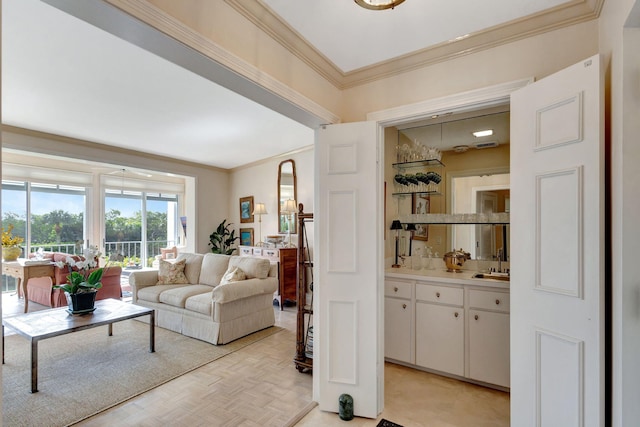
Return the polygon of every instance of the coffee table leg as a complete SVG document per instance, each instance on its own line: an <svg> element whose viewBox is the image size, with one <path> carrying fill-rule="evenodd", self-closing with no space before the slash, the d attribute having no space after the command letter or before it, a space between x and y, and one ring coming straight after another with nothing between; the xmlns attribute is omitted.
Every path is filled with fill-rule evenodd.
<svg viewBox="0 0 640 427"><path fill-rule="evenodd" d="M150 313L150 347L149 352L155 352L155 310Z"/></svg>
<svg viewBox="0 0 640 427"><path fill-rule="evenodd" d="M38 341L32 339L31 342L31 393L35 393L38 392L37 386L38 366Z"/></svg>

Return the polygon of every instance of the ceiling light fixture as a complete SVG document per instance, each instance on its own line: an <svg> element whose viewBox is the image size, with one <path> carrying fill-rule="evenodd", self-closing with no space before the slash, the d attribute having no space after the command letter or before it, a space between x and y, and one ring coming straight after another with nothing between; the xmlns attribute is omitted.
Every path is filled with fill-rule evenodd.
<svg viewBox="0 0 640 427"><path fill-rule="evenodd" d="M491 129L486 129L488 130L484 130L473 132L473 134L476 138L493 135L493 130Z"/></svg>
<svg viewBox="0 0 640 427"><path fill-rule="evenodd" d="M371 10L379 10L392 9L396 6L404 2L404 0L354 0L356 4L364 8Z"/></svg>

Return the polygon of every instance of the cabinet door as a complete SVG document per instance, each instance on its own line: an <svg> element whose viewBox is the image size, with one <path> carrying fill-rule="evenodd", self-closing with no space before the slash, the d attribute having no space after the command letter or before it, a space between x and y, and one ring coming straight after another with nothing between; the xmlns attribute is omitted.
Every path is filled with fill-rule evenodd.
<svg viewBox="0 0 640 427"><path fill-rule="evenodd" d="M431 369L462 376L464 375L464 308L417 302L416 307L416 364Z"/></svg>
<svg viewBox="0 0 640 427"><path fill-rule="evenodd" d="M296 278L298 265L297 254L297 248L279 248L280 268L279 280L280 284L279 288L280 295L282 302L295 303L297 298L297 285Z"/></svg>
<svg viewBox="0 0 640 427"><path fill-rule="evenodd" d="M392 359L409 363L413 363L411 355L411 344L412 340L411 321L411 305L409 300L385 297L385 357Z"/></svg>
<svg viewBox="0 0 640 427"><path fill-rule="evenodd" d="M510 345L509 314L483 311L479 310L469 310L469 378L506 387L510 387Z"/></svg>

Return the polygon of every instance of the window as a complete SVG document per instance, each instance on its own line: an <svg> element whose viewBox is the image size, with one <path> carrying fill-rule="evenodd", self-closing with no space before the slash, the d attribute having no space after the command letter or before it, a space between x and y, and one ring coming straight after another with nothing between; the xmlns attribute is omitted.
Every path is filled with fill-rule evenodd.
<svg viewBox="0 0 640 427"><path fill-rule="evenodd" d="M174 194L169 194L108 189L105 193L105 250L111 262L121 262L125 265L151 266L155 256L160 254L160 249L177 245L179 236L178 195Z"/></svg>
<svg viewBox="0 0 640 427"><path fill-rule="evenodd" d="M2 223L4 228L12 224L14 234L25 238L22 257L41 248L47 251L78 253L84 247L86 224L86 188L45 183L27 182L2 180ZM3 291L15 290L16 283L13 278L3 277Z"/></svg>

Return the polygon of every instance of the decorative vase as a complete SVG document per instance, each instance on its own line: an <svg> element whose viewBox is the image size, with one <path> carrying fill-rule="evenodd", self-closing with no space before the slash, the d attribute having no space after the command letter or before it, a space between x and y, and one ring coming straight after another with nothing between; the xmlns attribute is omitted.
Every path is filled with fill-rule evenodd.
<svg viewBox="0 0 640 427"><path fill-rule="evenodd" d="M89 292L73 294L65 293L66 298L68 303L68 307L67 311L72 315L81 314L92 313L95 309L95 302L97 291L92 291L94 292Z"/></svg>
<svg viewBox="0 0 640 427"><path fill-rule="evenodd" d="M16 261L22 252L22 248L18 246L14 246L6 247L2 246L2 252L3 260L6 261Z"/></svg>

